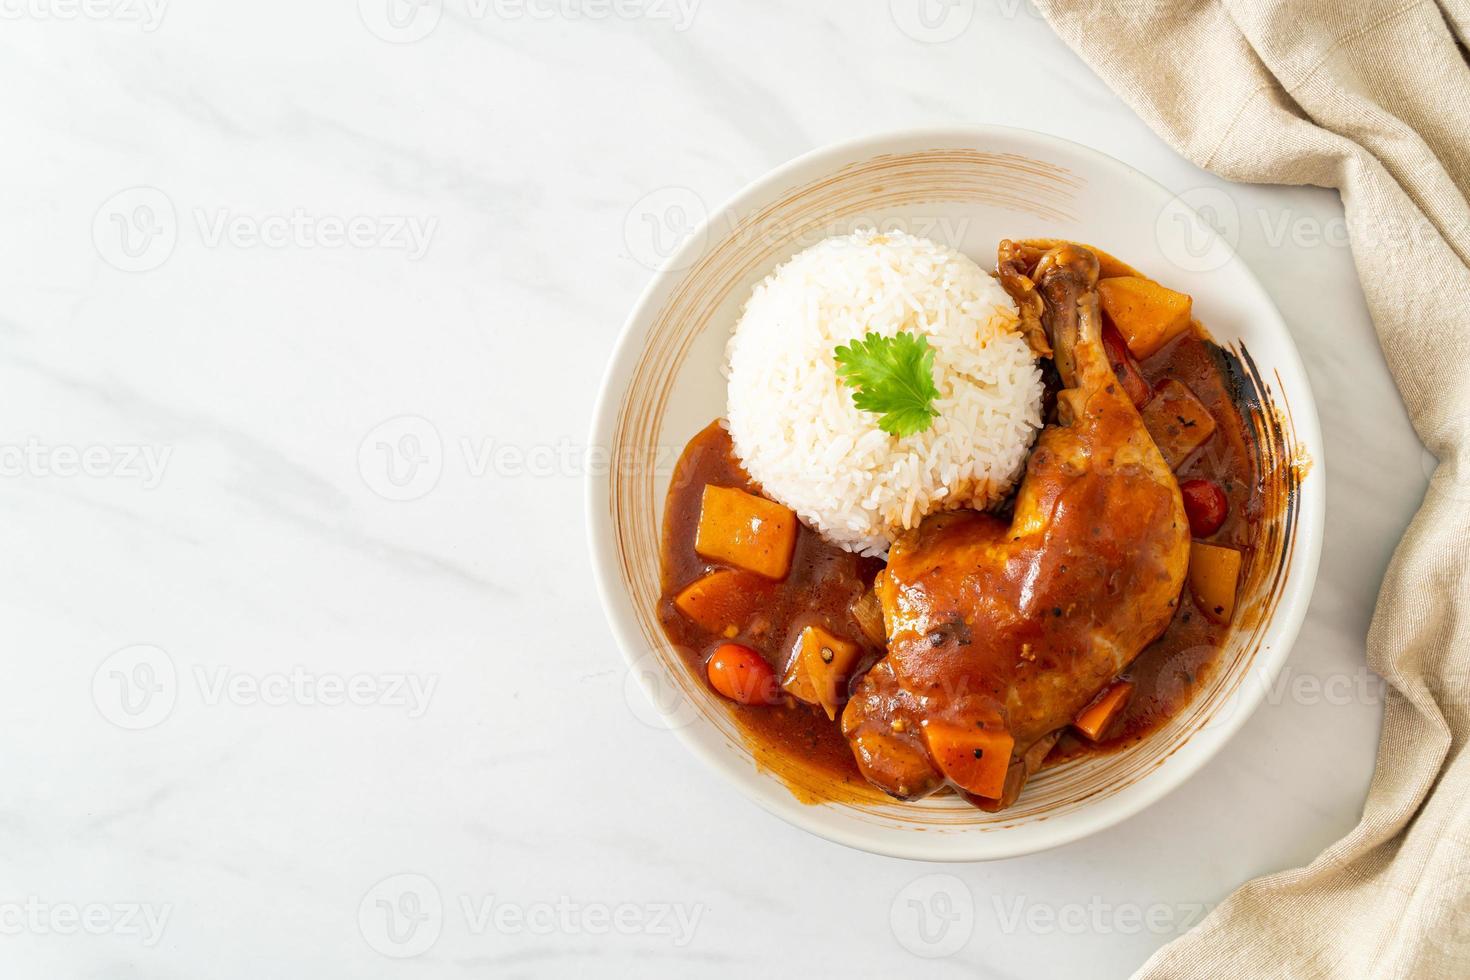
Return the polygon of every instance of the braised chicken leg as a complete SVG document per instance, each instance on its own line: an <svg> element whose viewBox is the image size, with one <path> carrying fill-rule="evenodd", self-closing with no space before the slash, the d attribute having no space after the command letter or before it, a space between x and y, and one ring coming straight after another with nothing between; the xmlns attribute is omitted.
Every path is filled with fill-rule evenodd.
<svg viewBox="0 0 1470 980"><path fill-rule="evenodd" d="M1099 260L1086 248L1064 241L1002 242L998 258L999 279L1020 308L1023 332L1040 355L1052 355L1065 388L1058 395L1057 422L1040 433L1016 497L1011 522L983 512L953 511L932 516L895 543L878 585L889 652L858 682L843 715L843 731L866 778L899 799L920 797L948 783L984 809L997 809L1011 804L1067 724L1165 628L1174 612L1189 563L1189 529L1177 481L1116 377L1103 348L1097 290Z"/></svg>

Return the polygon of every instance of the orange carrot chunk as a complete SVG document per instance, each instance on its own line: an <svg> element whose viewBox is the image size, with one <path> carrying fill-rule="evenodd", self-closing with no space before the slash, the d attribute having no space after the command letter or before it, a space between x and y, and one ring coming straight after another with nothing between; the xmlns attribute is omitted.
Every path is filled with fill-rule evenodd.
<svg viewBox="0 0 1470 980"><path fill-rule="evenodd" d="M926 743L935 765L948 779L969 793L991 799L1001 799L1014 745L1014 737L998 724L993 727L969 726L929 721L923 725Z"/></svg>
<svg viewBox="0 0 1470 980"><path fill-rule="evenodd" d="M732 636L744 628L755 613L773 598L777 587L764 578L745 571L722 569L709 574L689 585L674 598L675 607L691 620L711 633Z"/></svg>
<svg viewBox="0 0 1470 980"><path fill-rule="evenodd" d="M1107 688L1095 698L1093 702L1079 714L1073 724L1081 733L1094 742L1099 740L1111 721L1118 715L1126 704L1133 690L1133 683L1126 681L1120 681Z"/></svg>
<svg viewBox="0 0 1470 980"><path fill-rule="evenodd" d="M789 508L735 488L708 485L704 488L700 517L696 533L695 551L703 557L732 565L774 580L784 579L788 573L797 533L797 517Z"/></svg>

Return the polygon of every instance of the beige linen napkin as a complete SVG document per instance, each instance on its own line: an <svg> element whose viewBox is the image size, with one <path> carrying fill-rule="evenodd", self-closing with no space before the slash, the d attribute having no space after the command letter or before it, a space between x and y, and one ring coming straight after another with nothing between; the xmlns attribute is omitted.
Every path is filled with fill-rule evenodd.
<svg viewBox="0 0 1470 980"><path fill-rule="evenodd" d="M1371 0L1035 0L1054 28L1155 131L1196 164L1233 181L1333 186L1341 192L1362 287L1390 368L1421 440L1440 461L1428 493L1388 569L1367 641L1368 664L1391 685L1374 777L1359 825L1308 866L1249 881L1194 930L1160 951L1140 971L1140 977L1470 978L1470 758L1463 749L1470 734L1470 279L1470 75L1464 45L1470 42L1470 0L1387 2Z"/></svg>

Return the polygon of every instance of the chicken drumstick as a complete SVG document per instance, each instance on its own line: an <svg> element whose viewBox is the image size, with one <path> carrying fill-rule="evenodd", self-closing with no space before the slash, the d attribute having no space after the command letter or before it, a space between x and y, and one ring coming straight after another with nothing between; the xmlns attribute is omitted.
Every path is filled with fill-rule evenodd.
<svg viewBox="0 0 1470 980"><path fill-rule="evenodd" d="M1020 308L1023 331L1039 354L1052 354L1065 389L1058 393L1057 424L1044 428L1029 459L1009 524L990 514L964 510L936 514L896 541L878 585L890 650L859 682L843 715L843 728L865 777L887 793L905 799L926 795L947 782L984 809L998 809L1012 803L1066 725L1169 624L1187 571L1190 537L1178 484L1116 377L1103 349L1097 291L1099 260L1083 246L1061 241L1001 242L998 258L999 279Z"/></svg>

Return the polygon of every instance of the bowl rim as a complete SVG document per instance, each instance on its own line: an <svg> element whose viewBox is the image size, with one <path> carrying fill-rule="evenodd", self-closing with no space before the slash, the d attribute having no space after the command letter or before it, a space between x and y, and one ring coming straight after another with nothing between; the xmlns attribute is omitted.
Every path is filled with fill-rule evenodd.
<svg viewBox="0 0 1470 980"><path fill-rule="evenodd" d="M864 852L902 859L941 863L988 861L1032 854L1074 842L1121 823L1164 798L1205 767L1255 713L1287 661L1306 616L1318 576L1325 523L1325 457L1317 405L1300 351L1274 300L1233 246L1226 245L1231 266L1255 287L1270 314L1259 326L1282 337L1280 357L1300 380L1300 399L1290 406L1297 442L1311 451L1311 470L1301 482L1295 546L1302 556L1296 575L1288 575L1267 630L1273 641L1261 647L1237 689L1221 703L1236 702L1227 720L1210 728L1208 742L1192 752L1186 764L1158 767L1104 812L1081 809L1067 823L1054 823L1030 842L1011 841L1003 831L960 838L937 834L863 835L844 825L821 821L823 806L756 792L749 785L752 763L695 737L695 725L668 725L683 746L765 811L817 837ZM699 228L659 266L640 293L616 337L598 387L587 446L608 445L627 382L613 386L619 374L628 371L635 333L654 311L655 299L689 270L691 256L704 248L715 217L729 214L742 199L757 198L801 172L827 161L837 166L859 155L872 156L891 151L895 144L931 141L937 145L963 144L982 147L988 137L1027 140L1075 154L1122 179L1141 182L1172 199L1178 196L1153 177L1093 147L1056 135L1020 127L978 124L961 126L919 127L870 133L813 148L749 182L709 212ZM593 575L602 609L624 661L653 709L668 721L673 709L666 709L647 675L638 670L638 628L621 606L632 601L613 575L618 561L610 514L608 478L589 467L585 476L584 511ZM1212 240L1220 237L1216 229L1201 221ZM1207 733L1200 731L1190 741L1195 743Z"/></svg>

